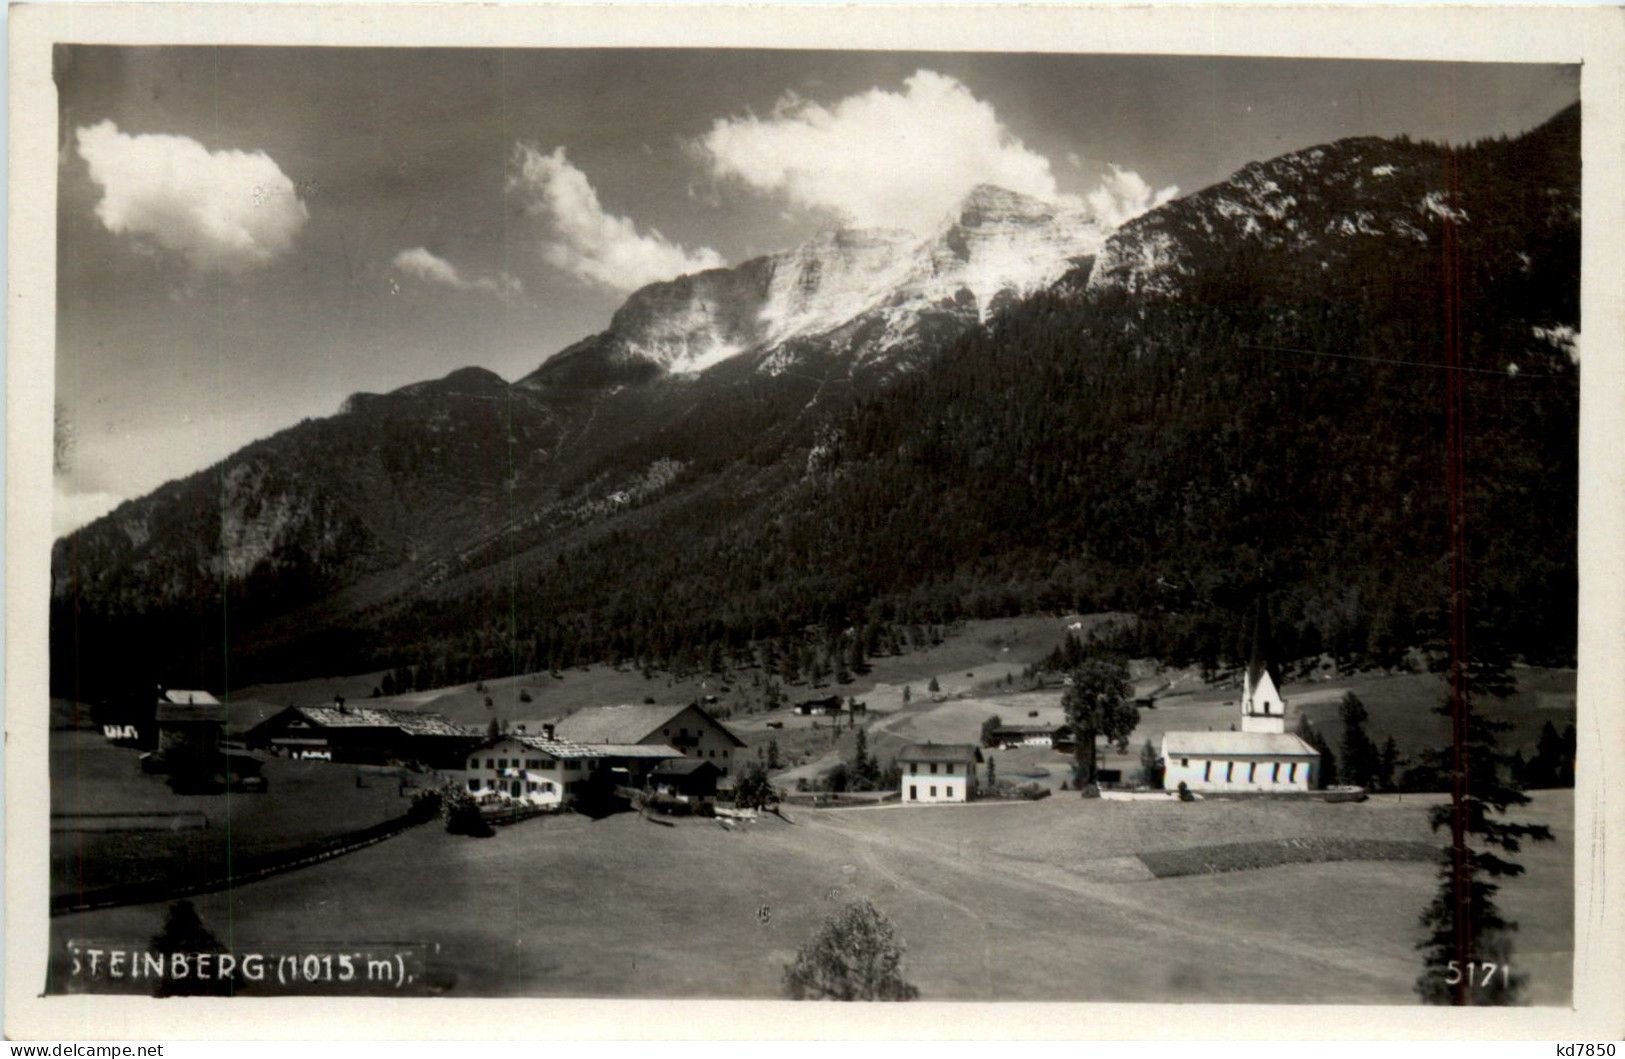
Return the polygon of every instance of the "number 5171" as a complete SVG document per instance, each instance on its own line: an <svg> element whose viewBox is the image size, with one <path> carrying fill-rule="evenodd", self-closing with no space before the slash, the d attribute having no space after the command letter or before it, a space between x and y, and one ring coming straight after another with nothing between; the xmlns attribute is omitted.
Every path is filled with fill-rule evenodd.
<svg viewBox="0 0 1625 1059"><path fill-rule="evenodd" d="M1500 974L1504 986L1510 985L1510 966L1491 962L1482 962L1470 961L1463 968L1459 961L1451 960L1447 965L1445 983L1453 986L1461 983L1465 979L1470 984L1482 988L1488 987L1496 975Z"/></svg>

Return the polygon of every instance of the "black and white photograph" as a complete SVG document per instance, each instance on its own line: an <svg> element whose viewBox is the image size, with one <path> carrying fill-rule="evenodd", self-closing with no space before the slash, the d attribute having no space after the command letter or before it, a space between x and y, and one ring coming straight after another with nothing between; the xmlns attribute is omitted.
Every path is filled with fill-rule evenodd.
<svg viewBox="0 0 1625 1059"><path fill-rule="evenodd" d="M50 420L48 609L35 617L42 687L34 710L47 783L34 791L48 936L28 991L52 998L338 997L1576 1007L1577 899L1577 787L1599 783L1605 742L1582 651L1582 374L1619 371L1620 351L1583 340L1583 63L991 48L353 44L87 42L68 32L49 46L54 186L39 415Z"/></svg>

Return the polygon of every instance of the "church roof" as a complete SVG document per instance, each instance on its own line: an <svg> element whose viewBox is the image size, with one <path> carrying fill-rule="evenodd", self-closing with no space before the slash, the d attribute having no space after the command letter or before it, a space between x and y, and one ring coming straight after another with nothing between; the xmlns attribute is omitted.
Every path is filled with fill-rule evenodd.
<svg viewBox="0 0 1625 1059"><path fill-rule="evenodd" d="M1165 756L1287 756L1318 757L1320 753L1295 734L1283 733L1231 731L1171 731L1163 735L1163 751Z"/></svg>

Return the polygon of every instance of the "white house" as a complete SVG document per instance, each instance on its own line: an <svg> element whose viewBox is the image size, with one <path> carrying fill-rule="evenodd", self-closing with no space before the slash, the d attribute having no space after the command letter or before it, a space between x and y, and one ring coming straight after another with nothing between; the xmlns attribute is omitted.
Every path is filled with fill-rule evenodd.
<svg viewBox="0 0 1625 1059"><path fill-rule="evenodd" d="M1192 791L1221 792L1266 792L1307 791L1317 786L1320 753L1295 734L1285 732L1285 704L1267 670L1255 654L1244 679L1240 731L1170 731L1163 735L1161 754L1165 788L1175 791L1182 782Z"/></svg>
<svg viewBox="0 0 1625 1059"><path fill-rule="evenodd" d="M946 744L925 743L907 745L895 758L902 770L901 785L902 801L906 803L928 803L965 802L975 797L978 789L976 767L983 759L980 749L972 744Z"/></svg>
<svg viewBox="0 0 1625 1059"><path fill-rule="evenodd" d="M460 778L462 787L477 795L490 791L505 800L542 805L563 803L590 774L596 755L589 747L530 736L503 736L470 751Z"/></svg>

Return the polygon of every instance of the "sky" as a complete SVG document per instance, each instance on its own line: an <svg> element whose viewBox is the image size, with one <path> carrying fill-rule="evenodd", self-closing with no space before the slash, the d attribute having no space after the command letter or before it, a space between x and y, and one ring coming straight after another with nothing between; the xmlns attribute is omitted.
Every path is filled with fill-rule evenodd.
<svg viewBox="0 0 1625 1059"><path fill-rule="evenodd" d="M629 292L647 283L787 248L834 224L929 229L976 183L991 182L1053 201L1084 205L1117 224L1165 199L1218 182L1247 163L1354 134L1460 141L1528 130L1578 98L1577 67L1169 57L735 50L174 48L59 46L55 61L59 96L56 531L62 533L299 420L333 414L351 392L382 391L476 364L515 380L570 343L602 329Z"/></svg>

